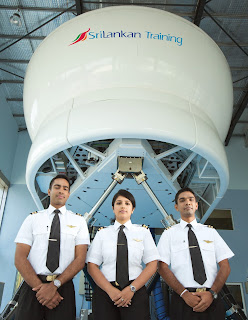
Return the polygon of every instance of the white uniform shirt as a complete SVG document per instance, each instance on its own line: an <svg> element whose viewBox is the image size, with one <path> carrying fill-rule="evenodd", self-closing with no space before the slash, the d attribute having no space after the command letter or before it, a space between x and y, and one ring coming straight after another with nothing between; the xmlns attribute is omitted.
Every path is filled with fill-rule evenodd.
<svg viewBox="0 0 248 320"><path fill-rule="evenodd" d="M181 284L185 287L208 287L210 288L215 280L217 273L217 263L225 259L229 259L234 256L234 255L223 239L219 235L216 230L205 225L199 223L195 220L191 222L192 230L195 234L197 238L201 252L207 278L206 282L202 286L194 280L188 241L188 231L187 222L181 220L179 224L173 226L167 230L164 231L158 243L158 249L160 256L160 260L171 266L171 270Z"/></svg>
<svg viewBox="0 0 248 320"><path fill-rule="evenodd" d="M30 215L25 219L19 231L15 240L16 243L23 243L31 246L30 252L28 258L29 261L37 274L48 275L52 274L46 266L46 262L48 246L48 242L52 221L55 214L53 210L57 209L50 205L49 208ZM75 246L78 245L90 243L87 225L84 218L68 210L64 206L59 209L61 213L59 214L61 231L60 252L59 267L55 270L54 274L61 274L74 259L75 257Z"/></svg>
<svg viewBox="0 0 248 320"><path fill-rule="evenodd" d="M141 226L132 224L130 220L125 223L125 227L123 230L126 236L128 245L128 247L129 281L137 278L142 271L142 261L146 264L152 261L160 259L155 243L149 230ZM120 224L116 220L114 224L98 231L90 247L87 255L86 262L91 262L99 266L102 266L101 270L106 279L111 282L116 280L116 267L117 245L117 240Z"/></svg>

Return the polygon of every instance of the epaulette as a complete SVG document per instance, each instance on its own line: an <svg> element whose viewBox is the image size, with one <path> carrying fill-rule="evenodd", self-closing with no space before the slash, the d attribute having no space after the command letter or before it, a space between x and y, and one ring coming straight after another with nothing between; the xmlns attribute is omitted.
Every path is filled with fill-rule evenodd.
<svg viewBox="0 0 248 320"><path fill-rule="evenodd" d="M206 226L209 228L215 228L213 226L209 225Z"/></svg>
<svg viewBox="0 0 248 320"><path fill-rule="evenodd" d="M101 229L105 229L106 228L102 226L102 227L99 228L98 231L103 230Z"/></svg>
<svg viewBox="0 0 248 320"><path fill-rule="evenodd" d="M35 212L29 213L32 215L38 213L38 211L33 211Z"/></svg>
<svg viewBox="0 0 248 320"><path fill-rule="evenodd" d="M149 229L149 227L147 225L143 224L142 223L142 227L147 228L145 229Z"/></svg>
<svg viewBox="0 0 248 320"><path fill-rule="evenodd" d="M170 226L166 228L164 229L167 230L168 230L172 227Z"/></svg>
<svg viewBox="0 0 248 320"><path fill-rule="evenodd" d="M77 215L81 217L82 217L82 215L78 213L74 213Z"/></svg>

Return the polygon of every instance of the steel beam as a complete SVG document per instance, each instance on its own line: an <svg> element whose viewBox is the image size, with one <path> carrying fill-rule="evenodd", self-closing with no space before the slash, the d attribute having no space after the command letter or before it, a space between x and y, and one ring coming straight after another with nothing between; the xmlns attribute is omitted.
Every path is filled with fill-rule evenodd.
<svg viewBox="0 0 248 320"><path fill-rule="evenodd" d="M203 15L205 4L206 6L206 0L198 0L197 6L194 19L193 22L195 25L199 26Z"/></svg>
<svg viewBox="0 0 248 320"><path fill-rule="evenodd" d="M64 10L54 17L45 22L38 27L29 32L25 35L21 37L12 43L8 45L4 48L0 50L0 53L4 51L8 48L12 46L24 38L28 36L34 32L41 28L55 19L66 12L67 12L74 7L76 6L74 5L72 5L72 6Z"/></svg>
<svg viewBox="0 0 248 320"><path fill-rule="evenodd" d="M24 64L28 64L29 62L29 60L13 59L0 59L0 63L9 63Z"/></svg>
<svg viewBox="0 0 248 320"><path fill-rule="evenodd" d="M83 12L83 5L81 0L75 0L76 6L76 11L77 15L81 15Z"/></svg>
<svg viewBox="0 0 248 320"><path fill-rule="evenodd" d="M85 144L80 144L79 147L81 147L83 149L88 151L89 152L90 152L99 157L102 159L105 159L106 157L103 153Z"/></svg>
<svg viewBox="0 0 248 320"><path fill-rule="evenodd" d="M13 84L23 84L24 82L24 80L0 80L0 83Z"/></svg>
<svg viewBox="0 0 248 320"><path fill-rule="evenodd" d="M17 9L25 11L39 11L56 12L61 12L65 10L67 8L54 7L50 7L26 6L20 6L0 5L0 10L17 10ZM67 11L72 12L76 13L76 10L72 8Z"/></svg>
<svg viewBox="0 0 248 320"><path fill-rule="evenodd" d="M179 168L174 174L171 179L174 182L176 179L189 164L195 157L197 154L193 152L190 155Z"/></svg>
<svg viewBox="0 0 248 320"><path fill-rule="evenodd" d="M19 39L20 37L20 35L8 34L0 34L0 38L3 39ZM36 40L44 40L45 38L45 36L35 36L29 35L31 36L26 36L25 39Z"/></svg>
<svg viewBox="0 0 248 320"><path fill-rule="evenodd" d="M6 101L9 102L23 102L23 98L7 98Z"/></svg>
<svg viewBox="0 0 248 320"><path fill-rule="evenodd" d="M147 181L144 181L141 183L143 187L146 191L150 197L151 199L157 207L158 209L161 213L168 226L171 226L177 223L173 220L173 219L166 211L156 196L153 192L149 185L145 182Z"/></svg>
<svg viewBox="0 0 248 320"><path fill-rule="evenodd" d="M106 199L110 193L111 193L115 186L116 186L117 182L115 179L114 181L112 181L108 188L107 188L99 199L89 213L86 212L84 215L84 217L87 223L92 219L96 212Z"/></svg>
<svg viewBox="0 0 248 320"><path fill-rule="evenodd" d="M84 180L86 178L83 172L80 167L74 159L68 150L65 150L63 151L66 156L71 163L72 165L78 173L82 180Z"/></svg>
<svg viewBox="0 0 248 320"><path fill-rule="evenodd" d="M13 117L24 117L24 114L13 114Z"/></svg>
<svg viewBox="0 0 248 320"><path fill-rule="evenodd" d="M181 150L185 148L178 146L176 147L175 147L159 154L154 157L157 160L159 160L168 156Z"/></svg>

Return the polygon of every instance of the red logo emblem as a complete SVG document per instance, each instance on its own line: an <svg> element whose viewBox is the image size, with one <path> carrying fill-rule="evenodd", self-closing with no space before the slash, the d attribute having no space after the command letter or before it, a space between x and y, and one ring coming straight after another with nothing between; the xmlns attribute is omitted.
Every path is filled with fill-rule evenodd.
<svg viewBox="0 0 248 320"><path fill-rule="evenodd" d="M83 41L87 39L87 34L90 30L90 27L88 30L78 35L77 38L69 45L73 45L81 41Z"/></svg>

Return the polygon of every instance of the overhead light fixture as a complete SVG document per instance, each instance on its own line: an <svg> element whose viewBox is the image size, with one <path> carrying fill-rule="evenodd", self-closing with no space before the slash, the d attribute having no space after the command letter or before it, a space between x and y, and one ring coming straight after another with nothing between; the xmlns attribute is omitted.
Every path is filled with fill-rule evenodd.
<svg viewBox="0 0 248 320"><path fill-rule="evenodd" d="M19 13L14 13L10 18L10 23L19 27L22 25L21 17L20 17Z"/></svg>

